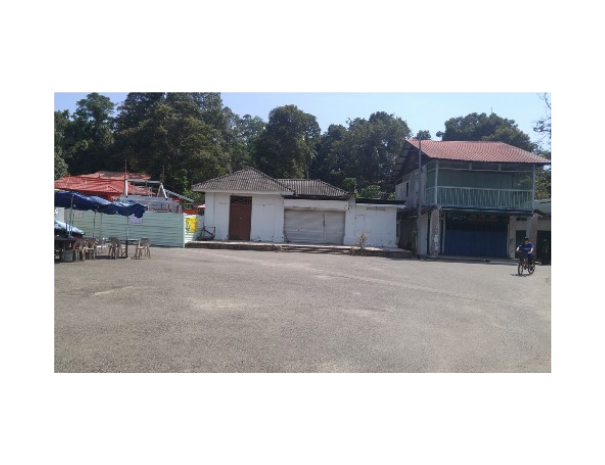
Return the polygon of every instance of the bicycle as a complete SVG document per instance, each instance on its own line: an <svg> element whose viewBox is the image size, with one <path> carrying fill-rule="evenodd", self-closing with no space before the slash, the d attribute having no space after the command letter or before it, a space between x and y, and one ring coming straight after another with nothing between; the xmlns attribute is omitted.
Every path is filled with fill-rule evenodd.
<svg viewBox="0 0 605 465"><path fill-rule="evenodd" d="M528 255L527 253L521 253L520 255L518 267L518 274L522 276L524 271L527 271L528 275L530 275L534 273L535 269L535 261L532 262L531 265L529 264Z"/></svg>

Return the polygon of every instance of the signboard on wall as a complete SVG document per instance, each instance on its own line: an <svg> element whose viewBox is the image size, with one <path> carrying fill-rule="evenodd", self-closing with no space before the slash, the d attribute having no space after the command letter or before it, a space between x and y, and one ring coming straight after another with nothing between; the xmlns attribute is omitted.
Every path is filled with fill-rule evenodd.
<svg viewBox="0 0 605 465"><path fill-rule="evenodd" d="M197 231L197 224L198 220L197 216L195 217L189 217L185 218L185 222L186 232L191 233L193 233Z"/></svg>

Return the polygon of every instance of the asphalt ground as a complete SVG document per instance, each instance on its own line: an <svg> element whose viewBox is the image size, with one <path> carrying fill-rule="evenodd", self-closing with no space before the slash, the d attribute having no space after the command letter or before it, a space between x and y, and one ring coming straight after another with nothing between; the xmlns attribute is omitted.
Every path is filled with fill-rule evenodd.
<svg viewBox="0 0 605 465"><path fill-rule="evenodd" d="M538 266L534 275L519 277L513 261L496 263L419 260L315 253L151 247L152 259L101 259L55 264L55 372L245 372L298 373L323 372L403 373L430 372L551 372L551 266Z"/></svg>

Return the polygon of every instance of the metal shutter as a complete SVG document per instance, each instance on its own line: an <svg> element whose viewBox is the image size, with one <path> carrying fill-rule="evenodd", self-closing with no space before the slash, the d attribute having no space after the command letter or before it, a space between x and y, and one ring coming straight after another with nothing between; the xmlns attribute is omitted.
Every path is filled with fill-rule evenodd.
<svg viewBox="0 0 605 465"><path fill-rule="evenodd" d="M306 210L290 210L286 209L284 229L287 240L294 243L327 244L338 244L343 244L345 225L345 212L322 211Z"/></svg>

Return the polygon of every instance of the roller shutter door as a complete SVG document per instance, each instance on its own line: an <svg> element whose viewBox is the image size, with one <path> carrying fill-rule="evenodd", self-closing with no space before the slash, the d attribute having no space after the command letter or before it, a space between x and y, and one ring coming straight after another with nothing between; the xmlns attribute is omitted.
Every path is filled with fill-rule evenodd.
<svg viewBox="0 0 605 465"><path fill-rule="evenodd" d="M507 223L494 223L492 224L484 222L460 221L454 222L448 221L446 225L445 241L444 246L444 254L449 255L477 257L507 257Z"/></svg>
<svg viewBox="0 0 605 465"><path fill-rule="evenodd" d="M330 244L343 245L345 226L345 212L301 210L291 210L285 209L285 222L284 229L287 240L294 243L325 244Z"/></svg>

